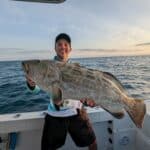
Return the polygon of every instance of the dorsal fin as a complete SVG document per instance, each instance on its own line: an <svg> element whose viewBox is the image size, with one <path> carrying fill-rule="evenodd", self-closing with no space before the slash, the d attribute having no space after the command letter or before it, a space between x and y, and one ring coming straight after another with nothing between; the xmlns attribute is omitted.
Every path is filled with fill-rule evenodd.
<svg viewBox="0 0 150 150"><path fill-rule="evenodd" d="M79 63L73 63L75 66L80 67L81 67Z"/></svg>
<svg viewBox="0 0 150 150"><path fill-rule="evenodd" d="M55 61L55 63L56 63L59 68L60 66L60 68L65 66L67 63L68 62L63 62Z"/></svg>
<svg viewBox="0 0 150 150"><path fill-rule="evenodd" d="M121 91L127 94L127 91L126 93L125 89L119 80L112 74L108 72L103 72L104 77L106 77L113 81L113 83L114 81L116 85L117 83L117 85Z"/></svg>

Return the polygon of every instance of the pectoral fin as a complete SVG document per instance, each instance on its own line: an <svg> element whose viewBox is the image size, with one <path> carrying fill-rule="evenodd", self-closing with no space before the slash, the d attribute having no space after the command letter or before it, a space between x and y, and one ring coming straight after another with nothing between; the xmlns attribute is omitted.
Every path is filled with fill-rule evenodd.
<svg viewBox="0 0 150 150"><path fill-rule="evenodd" d="M62 91L59 87L55 86L53 86L52 89L52 95L53 101L57 102L62 101Z"/></svg>

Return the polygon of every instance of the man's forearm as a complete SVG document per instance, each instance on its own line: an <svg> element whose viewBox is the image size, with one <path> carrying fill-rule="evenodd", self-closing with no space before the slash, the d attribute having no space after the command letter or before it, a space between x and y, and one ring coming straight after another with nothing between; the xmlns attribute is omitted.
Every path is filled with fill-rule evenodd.
<svg viewBox="0 0 150 150"><path fill-rule="evenodd" d="M27 83L27 87L30 92L34 93L38 93L40 90L39 86L35 85L36 86L30 86L28 82Z"/></svg>
<svg viewBox="0 0 150 150"><path fill-rule="evenodd" d="M34 90L36 86L29 86L31 85L27 82L28 89L29 88L32 92Z"/></svg>

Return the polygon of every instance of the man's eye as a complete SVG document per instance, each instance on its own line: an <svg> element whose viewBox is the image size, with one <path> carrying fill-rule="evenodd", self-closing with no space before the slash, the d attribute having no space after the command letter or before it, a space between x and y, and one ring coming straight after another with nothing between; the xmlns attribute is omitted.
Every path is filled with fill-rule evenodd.
<svg viewBox="0 0 150 150"><path fill-rule="evenodd" d="M62 46L61 42L59 45L58 43L58 46Z"/></svg>

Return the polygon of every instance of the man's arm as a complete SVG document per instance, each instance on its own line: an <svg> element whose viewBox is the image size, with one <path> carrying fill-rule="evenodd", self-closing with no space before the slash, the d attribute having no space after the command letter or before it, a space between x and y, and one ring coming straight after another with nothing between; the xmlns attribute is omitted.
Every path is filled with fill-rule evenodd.
<svg viewBox="0 0 150 150"><path fill-rule="evenodd" d="M26 79L28 90L33 93L37 93L41 90L40 89L31 78L31 76L30 78L27 74L26 77Z"/></svg>
<svg viewBox="0 0 150 150"><path fill-rule="evenodd" d="M82 101L80 102L84 104L83 105L91 107L95 107L96 105L95 101L91 99L85 98L83 98L79 101Z"/></svg>

